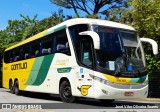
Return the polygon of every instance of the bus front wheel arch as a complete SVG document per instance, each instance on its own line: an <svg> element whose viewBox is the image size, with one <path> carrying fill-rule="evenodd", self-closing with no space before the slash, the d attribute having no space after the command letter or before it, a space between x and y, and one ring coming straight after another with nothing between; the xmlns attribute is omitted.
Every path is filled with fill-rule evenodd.
<svg viewBox="0 0 160 112"><path fill-rule="evenodd" d="M65 80L64 81L60 83L60 90L59 88L60 97L62 101L67 103L71 103L75 101L75 97L73 96L72 95L72 91L71 86L69 82L70 81Z"/></svg>

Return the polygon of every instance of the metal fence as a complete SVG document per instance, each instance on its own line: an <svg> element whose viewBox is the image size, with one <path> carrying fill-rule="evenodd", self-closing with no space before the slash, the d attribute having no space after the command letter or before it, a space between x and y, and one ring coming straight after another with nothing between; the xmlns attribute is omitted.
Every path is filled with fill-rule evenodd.
<svg viewBox="0 0 160 112"><path fill-rule="evenodd" d="M153 98L160 98L160 72L155 72L149 75L149 90L148 97Z"/></svg>

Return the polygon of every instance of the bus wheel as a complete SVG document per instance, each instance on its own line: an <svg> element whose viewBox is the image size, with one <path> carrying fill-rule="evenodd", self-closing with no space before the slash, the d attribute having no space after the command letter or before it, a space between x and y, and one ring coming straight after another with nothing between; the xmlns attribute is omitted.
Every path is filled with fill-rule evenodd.
<svg viewBox="0 0 160 112"><path fill-rule="evenodd" d="M100 99L98 100L102 103L100 104L106 104L111 103L115 100L113 99Z"/></svg>
<svg viewBox="0 0 160 112"><path fill-rule="evenodd" d="M16 95L19 95L20 94L19 85L18 81L16 81L14 85L14 91Z"/></svg>
<svg viewBox="0 0 160 112"><path fill-rule="evenodd" d="M9 87L10 93L14 93L13 83L10 79L9 83Z"/></svg>
<svg viewBox="0 0 160 112"><path fill-rule="evenodd" d="M71 87L68 81L63 81L61 85L60 86L60 97L62 101L67 103L71 103L75 101L75 97L73 95L72 97Z"/></svg>

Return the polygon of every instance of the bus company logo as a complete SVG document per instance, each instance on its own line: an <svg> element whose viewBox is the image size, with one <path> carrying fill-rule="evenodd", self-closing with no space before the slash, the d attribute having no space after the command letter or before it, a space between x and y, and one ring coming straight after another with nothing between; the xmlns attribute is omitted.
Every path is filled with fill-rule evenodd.
<svg viewBox="0 0 160 112"><path fill-rule="evenodd" d="M122 82L123 83L127 81L124 79L117 79L117 82Z"/></svg>
<svg viewBox="0 0 160 112"><path fill-rule="evenodd" d="M16 70L27 69L27 62L23 62L25 63L12 64L11 66L11 70Z"/></svg>
<svg viewBox="0 0 160 112"><path fill-rule="evenodd" d="M88 94L88 89L92 86L88 85L82 85L81 88L77 87L77 88L81 93L83 96L89 95Z"/></svg>

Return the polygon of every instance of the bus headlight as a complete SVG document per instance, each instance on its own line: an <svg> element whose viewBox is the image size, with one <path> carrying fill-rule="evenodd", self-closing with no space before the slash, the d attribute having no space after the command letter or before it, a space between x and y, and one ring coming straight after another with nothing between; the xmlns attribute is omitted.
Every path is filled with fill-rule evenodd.
<svg viewBox="0 0 160 112"><path fill-rule="evenodd" d="M114 85L115 84L107 80L96 76L90 75L93 79L98 81L104 84L112 86L110 85Z"/></svg>

